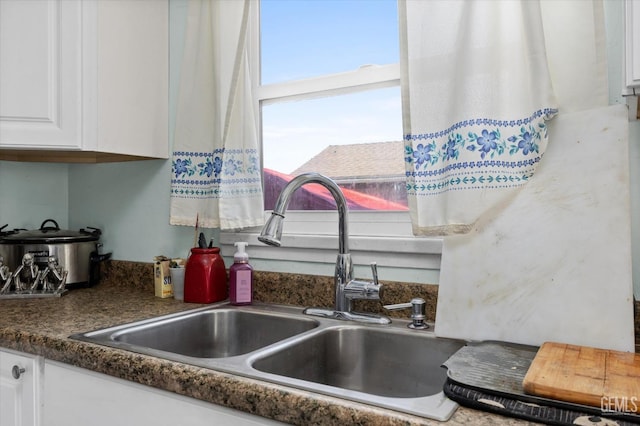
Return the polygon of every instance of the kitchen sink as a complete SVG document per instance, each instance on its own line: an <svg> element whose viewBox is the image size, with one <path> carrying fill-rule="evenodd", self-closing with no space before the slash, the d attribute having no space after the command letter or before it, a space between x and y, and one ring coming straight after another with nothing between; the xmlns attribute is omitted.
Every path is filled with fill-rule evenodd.
<svg viewBox="0 0 640 426"><path fill-rule="evenodd" d="M250 307L243 309L227 305L198 309L71 336L71 338L165 358L182 362L201 365L196 359L208 360L242 355L273 344L317 327L320 322L305 316L291 314L300 311L299 309L274 308L257 310Z"/></svg>
<svg viewBox="0 0 640 426"><path fill-rule="evenodd" d="M316 320L291 317L279 315L227 309L209 309L128 328L111 334L111 339L116 342L200 358L218 358L235 356L247 353L319 326Z"/></svg>
<svg viewBox="0 0 640 426"><path fill-rule="evenodd" d="M391 325L349 323L331 318L313 317L303 314L303 308L256 303L249 306L232 306L226 303L218 303L207 307L75 335L71 338L165 359L292 387L438 420L448 420L458 405L444 396L442 389L446 376L446 369L441 365L459 349L464 346L466 342L435 337L433 331L407 329L408 321L394 319Z"/></svg>
<svg viewBox="0 0 640 426"><path fill-rule="evenodd" d="M441 391L447 376L446 370L440 366L463 345L460 342L437 338L426 339L418 332L409 332L401 333L380 329L355 326L345 326L328 329L311 337L305 338L257 359L252 363L255 369L269 373L315 383L387 397L402 398L416 398L436 394Z"/></svg>

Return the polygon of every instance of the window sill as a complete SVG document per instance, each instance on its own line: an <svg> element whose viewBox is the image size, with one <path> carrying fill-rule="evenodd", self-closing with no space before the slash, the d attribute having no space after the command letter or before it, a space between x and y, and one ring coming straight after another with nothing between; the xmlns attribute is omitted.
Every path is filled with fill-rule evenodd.
<svg viewBox="0 0 640 426"><path fill-rule="evenodd" d="M438 284L442 247L442 240L438 238L421 238L412 236L408 213L390 212L351 212L349 219L350 230L349 245L357 277L368 278L371 274L369 265L372 261L378 264L380 280L434 284ZM265 245L257 240L260 230L259 228L237 232L220 232L221 253L231 262L234 251L234 243L238 241L247 241L251 264L258 270L277 272L300 273L319 275L332 275L338 249L337 226L337 214L333 212L289 212L285 221L281 247L273 247Z"/></svg>

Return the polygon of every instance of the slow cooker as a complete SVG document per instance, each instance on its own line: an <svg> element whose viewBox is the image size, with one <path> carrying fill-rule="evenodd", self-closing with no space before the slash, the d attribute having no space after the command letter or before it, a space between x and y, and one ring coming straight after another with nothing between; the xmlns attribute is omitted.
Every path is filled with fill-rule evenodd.
<svg viewBox="0 0 640 426"><path fill-rule="evenodd" d="M83 228L78 231L62 230L54 219L47 219L41 224L40 228L35 230L17 229L4 231L7 225L0 228L0 254L4 259L4 264L9 267L10 271L14 271L21 265L23 257L26 253L32 254L37 265L42 268L46 267L49 256L55 256L59 265L68 272L67 281L67 286L78 286L93 285L97 283L99 278L99 267L100 263L110 258L112 253L100 253L102 245L99 240L102 233L100 229L91 227Z"/></svg>

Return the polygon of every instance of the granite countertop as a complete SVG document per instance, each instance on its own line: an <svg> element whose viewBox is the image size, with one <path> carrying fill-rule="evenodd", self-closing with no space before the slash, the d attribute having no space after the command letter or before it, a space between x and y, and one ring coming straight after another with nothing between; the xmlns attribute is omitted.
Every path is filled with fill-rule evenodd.
<svg viewBox="0 0 640 426"><path fill-rule="evenodd" d="M0 347L43 356L48 359L61 362L250 413L292 424L335 424L426 425L443 423L384 409L211 370L69 339L72 334L196 308L203 305L187 304L170 299L162 299L154 297L152 287L128 285L108 279L93 288L74 289L62 298L0 300ZM531 423L460 407L446 425L526 425ZM148 269L142 268L141 274L147 273Z"/></svg>

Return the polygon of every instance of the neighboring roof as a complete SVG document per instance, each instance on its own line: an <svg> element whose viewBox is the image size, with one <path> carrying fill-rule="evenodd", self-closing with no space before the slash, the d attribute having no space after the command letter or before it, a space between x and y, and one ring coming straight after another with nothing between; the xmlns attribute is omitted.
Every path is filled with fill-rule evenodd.
<svg viewBox="0 0 640 426"><path fill-rule="evenodd" d="M309 184L299 188L292 195L288 206L289 210L332 210L337 208L333 197L327 189L318 184ZM402 211L409 210L407 206L377 197L352 190L342 188L349 210L391 210ZM295 176L289 175L265 168L264 170L265 204L265 209L270 210L274 208L277 199L282 190L286 185Z"/></svg>
<svg viewBox="0 0 640 426"><path fill-rule="evenodd" d="M344 178L360 178L405 177L404 141L394 141L392 142L385 142L339 145L330 145L290 174L294 176L306 172L317 172L337 180Z"/></svg>

